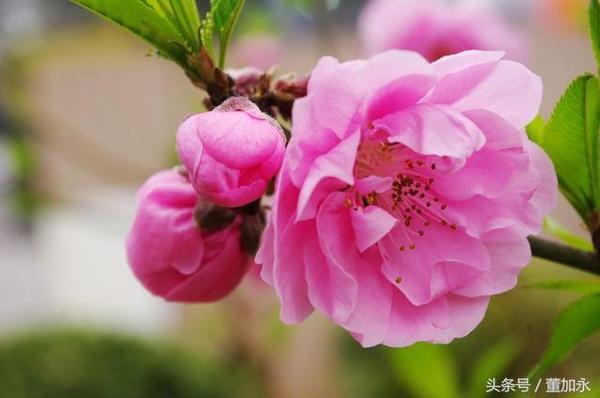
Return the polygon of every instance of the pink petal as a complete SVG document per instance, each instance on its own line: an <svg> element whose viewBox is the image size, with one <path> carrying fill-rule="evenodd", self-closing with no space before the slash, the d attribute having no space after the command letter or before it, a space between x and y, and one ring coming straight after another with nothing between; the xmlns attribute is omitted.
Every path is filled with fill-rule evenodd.
<svg viewBox="0 0 600 398"><path fill-rule="evenodd" d="M490 51L468 50L459 53L445 56L432 63L436 75L440 78L442 78L446 75L458 72L472 66L499 61L504 57L505 53L502 51Z"/></svg>
<svg viewBox="0 0 600 398"><path fill-rule="evenodd" d="M263 269L261 275L266 283L272 283L282 304L280 317L284 323L295 323L300 322L313 312L313 308L308 296L304 261L302 256L298 256L297 245L297 236L307 234L308 223L300 224L293 223L294 212L299 192L298 188L292 184L288 172L287 161L284 161L284 165L278 178L276 190L279 200L274 203L270 218L270 223L273 227L273 232L263 236L262 246L265 247L264 253L257 257L257 262L262 263ZM267 250L270 246L273 251L272 255L268 254Z"/></svg>
<svg viewBox="0 0 600 398"><path fill-rule="evenodd" d="M307 112L302 112L303 118L294 119L293 137L296 134L299 140L310 139L319 136L324 130L330 130L336 134L339 139L344 139L357 128L353 116L356 112L362 100L363 94L363 87L357 84L358 80L356 75L357 63L351 63L338 64L336 60L330 57L326 57L318 63L309 80L308 95L305 99L298 100L301 105L304 101L308 106ZM306 133L311 133L311 137L306 137ZM293 111L295 116L300 112ZM305 129L309 124L310 130Z"/></svg>
<svg viewBox="0 0 600 398"><path fill-rule="evenodd" d="M216 192L204 191L204 196L211 201L225 207L240 207L249 203L259 198L265 192L267 185L264 180L256 180L249 185L222 191L220 192Z"/></svg>
<svg viewBox="0 0 600 398"><path fill-rule="evenodd" d="M274 284L273 277L274 251L275 251L274 244L274 228L272 220L272 212L267 213L267 223L262 235L261 236L261 242L255 258L255 263L262 265L260 268L260 276L267 284L272 285Z"/></svg>
<svg viewBox="0 0 600 398"><path fill-rule="evenodd" d="M248 258L242 254L239 245L239 229L235 230L232 229L217 233L226 235L217 237L218 247L206 248L213 253L219 252L217 256L213 255L211 259L206 259L201 268L166 295L166 300L182 302L208 302L217 300L229 294L239 283L245 274L249 264ZM209 236L205 245L211 245Z"/></svg>
<svg viewBox="0 0 600 398"><path fill-rule="evenodd" d="M368 89L370 93L376 93L381 89L400 79L411 75L434 76L434 72L433 68L422 56L417 53L412 51L396 50L392 49L373 56L367 62L363 64L358 73L364 87ZM415 83L422 85L424 82L415 78Z"/></svg>
<svg viewBox="0 0 600 398"><path fill-rule="evenodd" d="M477 271L485 271L491 267L489 256L482 242L469 236L461 229L454 230L434 223L425 229L423 237L408 239L409 235L403 230L404 225L396 227L380 244L380 248L385 259L382 270L388 280L404 293L410 302L416 305L424 305L443 293L439 288L437 292L433 289L434 282L432 276L436 267L451 267L456 263L464 264ZM463 278L471 278L474 276L464 273ZM415 245L414 249L410 249L411 243ZM404 245L404 250L399 249Z"/></svg>
<svg viewBox="0 0 600 398"><path fill-rule="evenodd" d="M227 166L240 169L253 166L270 157L283 138L280 132L265 119L258 119L244 111L222 112L213 111L200 114L197 124L197 133L205 149L211 156Z"/></svg>
<svg viewBox="0 0 600 398"><path fill-rule="evenodd" d="M529 202L537 211L540 216L548 215L555 207L557 202L558 185L556 173L554 167L547 154L536 144L527 139L525 144L530 156L532 165L540 176L540 184L535 191ZM538 233L535 230L531 233Z"/></svg>
<svg viewBox="0 0 600 398"><path fill-rule="evenodd" d="M381 177L373 175L369 175L369 176L355 181L354 187L356 191L363 194L367 194L373 192L381 193L388 190L392 183L392 177Z"/></svg>
<svg viewBox="0 0 600 398"><path fill-rule="evenodd" d="M342 266L338 260L341 254L327 255L339 249L338 242L344 241L344 234L336 236L328 234L329 225L336 223L348 224L349 220L346 208L338 208L336 197L329 197L324 203L319 213L315 227L318 231L318 237L307 235L303 251L306 265L306 273L309 292L309 296L313 305L324 313L335 322L344 322L356 306L357 292L358 288L356 280L345 270L346 262ZM352 255L346 258L351 261ZM348 254L353 250L347 250Z"/></svg>
<svg viewBox="0 0 600 398"><path fill-rule="evenodd" d="M490 298L484 297L471 299L449 295L423 306L415 307L407 301L399 293L394 296L394 306L390 323L390 329L383 343L388 346L401 347L408 346L420 341L446 344L457 338L463 337L470 333L482 320Z"/></svg>
<svg viewBox="0 0 600 398"><path fill-rule="evenodd" d="M447 344L457 338L464 337L473 331L477 325L479 325L483 319L489 303L489 297L467 298L457 296L449 295L445 297L447 298L448 317L450 320L448 327L438 329L435 336L431 341L433 343Z"/></svg>
<svg viewBox="0 0 600 398"><path fill-rule="evenodd" d="M396 225L397 219L381 208L376 206L370 206L364 209L360 208L350 211L350 215L358 249L362 253L381 239Z"/></svg>
<svg viewBox="0 0 600 398"><path fill-rule="evenodd" d="M484 296L488 296L502 293L515 287L517 283L517 277L522 268L530 262L531 258L531 250L524 231L520 228L513 228L505 228L489 231L482 238L490 254L492 268L478 277L470 281L466 284L454 290L454 294L470 297Z"/></svg>
<svg viewBox="0 0 600 398"><path fill-rule="evenodd" d="M366 121L370 123L375 120L379 119L390 113L398 111L415 104L427 94L437 81L433 75L408 75L398 79L385 86L375 93L369 102L367 113Z"/></svg>
<svg viewBox="0 0 600 398"><path fill-rule="evenodd" d="M360 136L360 131L357 131L341 142L329 152L317 158L311 166L303 186L302 185L298 201L297 214L296 221L300 221L315 217L318 205L324 199L324 195L348 185L352 185L354 181L353 168Z"/></svg>
<svg viewBox="0 0 600 398"><path fill-rule="evenodd" d="M373 123L375 129L382 129L390 134L388 141L393 142L398 142L403 144L420 154L427 155L448 156L458 158L466 158L481 147L485 143L485 138L479 129L469 120L448 107L442 107L425 104L419 104L396 113L390 114Z"/></svg>
<svg viewBox="0 0 600 398"><path fill-rule="evenodd" d="M392 298L394 287L378 272L373 272L372 267L382 260L371 254L375 251L370 250L366 253L371 256L364 258L358 258L353 268L352 272L358 283L358 293L356 306L353 312L346 322L342 323L343 327L350 331L363 347L371 347L382 343L388 333L390 320L392 309Z"/></svg>
<svg viewBox="0 0 600 398"><path fill-rule="evenodd" d="M138 202L139 206L135 220L127 240L128 258L134 272L138 277L143 277L147 284L156 285L151 279L150 275L166 270L172 267L185 275L191 274L200 266L204 254L202 238L193 218L193 211L198 198L191 185L180 174L173 170L159 172L149 179L140 190L138 196Z"/></svg>
<svg viewBox="0 0 600 398"><path fill-rule="evenodd" d="M542 93L542 80L522 65L511 61L501 61L485 64L475 65L461 71L449 74L442 78L427 101L434 103L451 105L455 110L464 111L481 109L496 113L518 128L522 128L537 115L541 103Z"/></svg>
<svg viewBox="0 0 600 398"><path fill-rule="evenodd" d="M277 237L276 246L277 247L273 272L274 287L281 301L280 319L286 324L294 324L302 321L311 314L314 308L310 302L308 295L308 286L306 280L306 265L304 261L304 256L298 254L297 246L298 242L297 237L312 233L310 222L306 222L297 224L288 225L283 233Z"/></svg>

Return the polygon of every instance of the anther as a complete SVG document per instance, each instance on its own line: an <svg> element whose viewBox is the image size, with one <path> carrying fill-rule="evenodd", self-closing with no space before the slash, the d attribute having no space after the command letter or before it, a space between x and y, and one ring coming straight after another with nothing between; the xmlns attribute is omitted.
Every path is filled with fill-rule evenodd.
<svg viewBox="0 0 600 398"><path fill-rule="evenodd" d="M397 284L400 284L402 282L402 278L401 277L397 277L395 280L396 285Z"/></svg>
<svg viewBox="0 0 600 398"><path fill-rule="evenodd" d="M410 246L409 244L409 249L412 250L413 250L417 247L416 246L415 244L411 244Z"/></svg>

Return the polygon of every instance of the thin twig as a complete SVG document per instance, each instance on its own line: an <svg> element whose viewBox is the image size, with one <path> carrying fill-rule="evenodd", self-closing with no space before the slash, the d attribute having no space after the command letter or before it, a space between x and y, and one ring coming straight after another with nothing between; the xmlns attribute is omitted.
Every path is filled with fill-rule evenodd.
<svg viewBox="0 0 600 398"><path fill-rule="evenodd" d="M598 275L600 275L600 265L597 254L593 252L580 250L572 247L533 236L529 236L528 239L534 256L558 263Z"/></svg>

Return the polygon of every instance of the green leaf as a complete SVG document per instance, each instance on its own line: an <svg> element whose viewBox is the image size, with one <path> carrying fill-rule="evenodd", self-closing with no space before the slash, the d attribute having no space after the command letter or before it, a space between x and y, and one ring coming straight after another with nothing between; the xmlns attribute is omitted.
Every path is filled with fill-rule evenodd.
<svg viewBox="0 0 600 398"><path fill-rule="evenodd" d="M599 208L600 200L600 194L598 175L598 129L600 122L599 82L597 78L591 75L584 75L572 82L556 106L543 134L542 146L553 162L557 173L561 190L583 219L588 223L590 213Z"/></svg>
<svg viewBox="0 0 600 398"><path fill-rule="evenodd" d="M573 247L586 251L594 251L592 243L587 240L573 234L564 228L557 222L548 216L544 221L544 229L548 232L561 240L565 243Z"/></svg>
<svg viewBox="0 0 600 398"><path fill-rule="evenodd" d="M219 38L219 68L223 69L225 64L225 59L230 41L236 24L243 8L245 0L211 0L212 8L211 6L210 17L214 22L214 29L217 33Z"/></svg>
<svg viewBox="0 0 600 398"><path fill-rule="evenodd" d="M597 0L591 0L590 5L588 10L589 24L589 34L592 45L593 51L598 65L600 66L600 7Z"/></svg>
<svg viewBox="0 0 600 398"><path fill-rule="evenodd" d="M528 135L531 140L539 145L543 144L543 137L544 131L546 124L543 118L539 114L535 119L526 126L526 131Z"/></svg>
<svg viewBox="0 0 600 398"><path fill-rule="evenodd" d="M185 42L184 38L181 34L166 16L155 8L157 0L70 0L73 2L99 15L124 27L153 45L158 50L160 54L173 60L181 65L185 65L185 51L181 44Z"/></svg>
<svg viewBox="0 0 600 398"><path fill-rule="evenodd" d="M198 31L200 28L200 20L195 0L169 0L173 15L173 22L180 27L180 31L186 38L187 43L195 53L199 50L200 42L198 36Z"/></svg>
<svg viewBox="0 0 600 398"><path fill-rule="evenodd" d="M554 290L565 291L586 294L593 294L600 293L600 278L596 279L582 280L556 280L535 282L524 286L527 288L534 288Z"/></svg>
<svg viewBox="0 0 600 398"><path fill-rule="evenodd" d="M485 351L473 366L472 371L469 377L470 382L468 388L468 392L467 397L474 398L485 397L489 395L484 390L485 381L493 377L498 378L516 358L519 352L519 344L511 336L498 341Z"/></svg>
<svg viewBox="0 0 600 398"><path fill-rule="evenodd" d="M170 21L184 39L187 48L195 52L199 50L200 41L197 33L200 26L200 20L195 0L140 0L153 9L160 15Z"/></svg>
<svg viewBox="0 0 600 398"><path fill-rule="evenodd" d="M530 374L530 378L538 378L551 368L562 360L584 339L600 329L600 293L582 298L563 310L559 316L553 330L547 350L541 360L535 368Z"/></svg>
<svg viewBox="0 0 600 398"><path fill-rule="evenodd" d="M459 387L458 383L459 377L457 367L447 346L419 343L407 348L397 349L390 352L390 359L394 373L400 382L408 389L412 396L423 398L452 398L459 397Z"/></svg>
<svg viewBox="0 0 600 398"><path fill-rule="evenodd" d="M214 23L213 12L209 11L203 21L202 21L199 33L201 43L211 58L214 59L213 39Z"/></svg>

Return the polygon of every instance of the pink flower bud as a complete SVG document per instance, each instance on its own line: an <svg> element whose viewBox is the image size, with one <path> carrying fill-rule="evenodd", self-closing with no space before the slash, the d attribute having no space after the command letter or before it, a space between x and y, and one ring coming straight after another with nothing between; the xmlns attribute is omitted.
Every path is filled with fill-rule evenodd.
<svg viewBox="0 0 600 398"><path fill-rule="evenodd" d="M191 116L180 126L177 136L177 150L183 164L189 172L191 182L198 193L215 204L226 207L240 207L261 197L265 192L268 182L280 169L285 147L285 139L281 128L275 120L260 111L258 107L244 97L232 97L212 111Z"/></svg>
<svg viewBox="0 0 600 398"><path fill-rule="evenodd" d="M138 192L138 208L134 223L128 237L127 244L128 260L134 274L149 291L170 301L189 302L206 302L218 300L232 291L240 282L251 262L250 257L242 250L240 240L242 216L240 215L230 221L228 226L213 232L208 232L199 228L195 219L195 213L200 199L187 178L174 170L160 172L151 177Z"/></svg>

